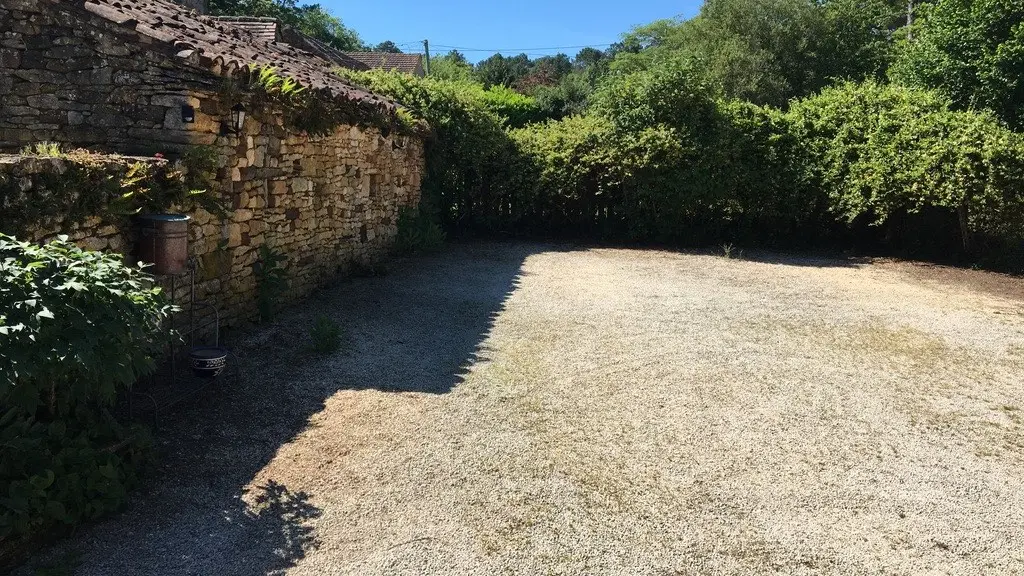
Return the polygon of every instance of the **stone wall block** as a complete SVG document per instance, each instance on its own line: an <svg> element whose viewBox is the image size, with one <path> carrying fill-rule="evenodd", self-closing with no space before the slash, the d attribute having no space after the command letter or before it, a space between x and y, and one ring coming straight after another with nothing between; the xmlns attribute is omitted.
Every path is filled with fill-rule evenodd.
<svg viewBox="0 0 1024 576"><path fill-rule="evenodd" d="M217 147L218 187L230 205L226 223L203 209L191 213L190 252L201 260L200 294L215 299L227 324L251 318L255 312L256 281L251 270L261 244L268 243L288 257L293 296L302 297L351 260L382 258L395 232L394 219L399 206L418 203L423 167L423 143L412 137L404 150L392 150L390 140L371 127L344 126L331 136L313 137L287 130L282 114L251 110L242 136L220 133L232 103L221 100L219 79L182 64L141 36L133 47L110 35L104 25L85 20L67 10L44 8L35 0L5 0L0 14L18 14L0 37L0 147L14 152L25 144L50 139L106 151L175 154L200 143ZM83 223L68 223L59 230L37 230L32 235L39 240L66 231L84 247L130 253L134 233L94 217ZM182 122L181 105L192 106L197 111L194 123ZM8 168L0 158L0 178Z"/></svg>

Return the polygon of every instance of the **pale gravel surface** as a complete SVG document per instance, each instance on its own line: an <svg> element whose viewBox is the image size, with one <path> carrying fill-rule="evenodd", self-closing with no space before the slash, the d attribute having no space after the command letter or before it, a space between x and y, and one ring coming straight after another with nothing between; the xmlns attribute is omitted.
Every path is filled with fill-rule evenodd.
<svg viewBox="0 0 1024 576"><path fill-rule="evenodd" d="M124 514L82 532L49 553L80 552L80 574L659 574L1024 574L1024 312L1021 279L887 262L854 264L832 260L777 256L747 261L657 251L476 244L450 247L442 256L399 263L388 277L347 281L244 341L249 380L176 415L162 469ZM329 359L292 355L312 317L327 312L350 329L349 351Z"/></svg>

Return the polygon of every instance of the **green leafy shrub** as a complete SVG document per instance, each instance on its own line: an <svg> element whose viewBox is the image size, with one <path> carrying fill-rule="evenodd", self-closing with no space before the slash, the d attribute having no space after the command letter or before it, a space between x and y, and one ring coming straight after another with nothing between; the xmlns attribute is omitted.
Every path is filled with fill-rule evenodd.
<svg viewBox="0 0 1024 576"><path fill-rule="evenodd" d="M163 326L173 309L140 269L125 267L118 257L80 250L63 238L40 248L0 234L0 495L0 544L58 526L97 517L120 506L135 477L135 466L141 457L142 438L119 425L108 412L118 392L130 387L137 379L152 372L165 330Z"/></svg>
<svg viewBox="0 0 1024 576"><path fill-rule="evenodd" d="M515 205L518 211L512 216L517 228L534 233L561 235L591 235L596 225L610 232L620 228L625 217L621 210L623 185L627 172L613 146L614 136L612 124L603 118L589 116L568 118L515 131L513 136L524 159L522 165L530 185L520 189Z"/></svg>
<svg viewBox="0 0 1024 576"><path fill-rule="evenodd" d="M906 245L974 253L983 244L1016 244L1022 236L1024 220L1024 136L1007 130L989 113L951 111L947 101L932 92L870 82L837 86L791 106L790 121L795 135L803 147L806 185L826 191L831 212L849 224L861 221L884 228L890 240L898 238ZM939 219L936 225L924 230L922 218L929 214Z"/></svg>
<svg viewBox="0 0 1024 576"><path fill-rule="evenodd" d="M833 234L833 221L826 199L820 189L807 186L803 181L804 173L802 143L790 128L790 117L779 110L739 101L718 101L716 107L716 116L711 134L711 145L703 151L710 168L708 181L714 185L716 195L724 199L727 206L722 217L728 224L723 236L732 241L772 246L800 246L819 242Z"/></svg>
<svg viewBox="0 0 1024 576"><path fill-rule="evenodd" d="M310 332L310 336L314 350L320 354L329 355L335 353L341 348L342 336L342 327L335 321L325 316L318 316Z"/></svg>
<svg viewBox="0 0 1024 576"><path fill-rule="evenodd" d="M445 240L445 233L430 215L422 208L405 207L400 210L397 225L398 229L394 245L394 251L399 254L406 255L435 252L441 249Z"/></svg>
<svg viewBox="0 0 1024 576"><path fill-rule="evenodd" d="M793 145L783 113L745 103L716 101L686 60L675 60L657 71L645 70L611 76L595 96L591 114L514 131L518 146L532 169L533 189L522 190L519 205L534 207L522 214L521 222L576 234L640 241L704 243L734 236L772 238L765 230L788 232L802 223L806 202L791 191L789 149Z"/></svg>
<svg viewBox="0 0 1024 576"><path fill-rule="evenodd" d="M257 284L257 303L260 322L269 321L275 316L281 305L280 298L288 290L287 271L283 265L287 262L287 256L276 251L264 243L259 247L257 264L255 268L255 273Z"/></svg>
<svg viewBox="0 0 1024 576"><path fill-rule="evenodd" d="M514 144L504 128L506 120L491 110L481 97L481 87L468 82L421 78L392 71L374 70L364 72L340 71L349 80L402 103L415 115L430 125L434 135L426 142L426 171L422 185L424 201L438 207L438 218L445 231L457 234L487 233L508 228L509 216L516 192L522 185L522 176L515 162L517 155Z"/></svg>
<svg viewBox="0 0 1024 576"><path fill-rule="evenodd" d="M500 117L505 119L508 127L517 128L546 119L544 113L535 99L517 92L502 85L496 85L484 90L480 90L479 97L485 107Z"/></svg>

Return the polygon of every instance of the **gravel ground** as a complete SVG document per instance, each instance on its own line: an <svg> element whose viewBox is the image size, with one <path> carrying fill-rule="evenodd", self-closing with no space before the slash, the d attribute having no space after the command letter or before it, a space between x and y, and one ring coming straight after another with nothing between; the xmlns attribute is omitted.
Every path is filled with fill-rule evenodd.
<svg viewBox="0 0 1024 576"><path fill-rule="evenodd" d="M744 260L668 252L510 244L453 245L441 256L396 263L388 276L343 282L240 343L248 376L177 412L163 431L162 464L125 512L64 541L37 560L74 562L85 575L186 574L661 574L1024 574L1024 281L998 275L886 261L856 262L762 254ZM331 316L348 329L343 353L324 359L307 351L306 331L318 313Z"/></svg>

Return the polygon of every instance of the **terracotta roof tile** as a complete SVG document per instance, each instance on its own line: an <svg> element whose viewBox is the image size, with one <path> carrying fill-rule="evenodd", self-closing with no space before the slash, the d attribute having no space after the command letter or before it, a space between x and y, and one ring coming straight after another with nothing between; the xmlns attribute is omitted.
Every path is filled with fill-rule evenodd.
<svg viewBox="0 0 1024 576"><path fill-rule="evenodd" d="M275 41L280 40L280 23L276 18L225 16L211 16L210 18L230 25L248 31L254 38L265 41Z"/></svg>
<svg viewBox="0 0 1024 576"><path fill-rule="evenodd" d="M346 82L332 72L338 64L285 43L257 38L246 30L211 17L200 15L168 0L71 0L69 4L76 5L93 14L164 43L177 50L177 55L218 75L230 77L250 64L275 67L279 75L293 78L308 89L328 91L338 98L392 113L398 106L392 101Z"/></svg>
<svg viewBox="0 0 1024 576"><path fill-rule="evenodd" d="M421 54L392 53L382 52L345 52L346 55L362 63L369 68L382 68L388 70L395 70L416 75L423 75L423 63Z"/></svg>

